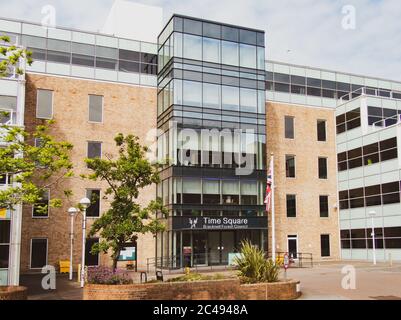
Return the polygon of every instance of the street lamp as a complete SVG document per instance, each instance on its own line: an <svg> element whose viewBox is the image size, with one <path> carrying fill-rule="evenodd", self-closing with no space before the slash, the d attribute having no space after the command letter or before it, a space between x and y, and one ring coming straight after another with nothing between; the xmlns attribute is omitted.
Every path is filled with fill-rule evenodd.
<svg viewBox="0 0 401 320"><path fill-rule="evenodd" d="M372 210L372 211L369 212L369 216L371 217L371 221L372 233L371 233L373 245L372 247L373 249L373 264L376 265L376 256L375 239L375 233L374 228L375 230L374 223L374 217L376 216L376 212Z"/></svg>
<svg viewBox="0 0 401 320"><path fill-rule="evenodd" d="M81 270L81 275L80 282L81 288L83 288L85 283L85 255L86 235L86 210L89 206L91 202L90 201L90 200L86 197L80 200L80 204L83 210L82 234L82 249Z"/></svg>
<svg viewBox="0 0 401 320"><path fill-rule="evenodd" d="M73 277L73 262L72 264L73 258L73 250L74 232L74 215L79 211L74 207L72 207L68 209L68 214L69 212L71 222L70 235L70 261L69 276L69 280L71 281Z"/></svg>

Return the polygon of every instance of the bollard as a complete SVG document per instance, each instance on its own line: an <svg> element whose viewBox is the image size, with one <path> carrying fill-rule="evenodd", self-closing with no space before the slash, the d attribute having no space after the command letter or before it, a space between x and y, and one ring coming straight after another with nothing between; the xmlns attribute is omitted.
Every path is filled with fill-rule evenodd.
<svg viewBox="0 0 401 320"><path fill-rule="evenodd" d="M80 283L81 275L81 264L79 264L78 267L78 283Z"/></svg>
<svg viewBox="0 0 401 320"><path fill-rule="evenodd" d="M393 254L389 253L389 257L390 267L392 267L393 266L392 255Z"/></svg>

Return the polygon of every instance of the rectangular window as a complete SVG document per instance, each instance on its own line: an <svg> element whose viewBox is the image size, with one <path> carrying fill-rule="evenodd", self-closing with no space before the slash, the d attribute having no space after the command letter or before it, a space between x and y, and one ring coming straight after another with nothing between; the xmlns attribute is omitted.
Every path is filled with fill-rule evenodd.
<svg viewBox="0 0 401 320"><path fill-rule="evenodd" d="M86 195L87 198L90 199L91 203L89 207L87 208L86 215L89 217L99 217L100 215L100 190L94 189L89 189L91 190L87 190Z"/></svg>
<svg viewBox="0 0 401 320"><path fill-rule="evenodd" d="M89 95L89 121L92 122L96 122L101 123L103 120L103 96L95 95Z"/></svg>
<svg viewBox="0 0 401 320"><path fill-rule="evenodd" d="M326 141L326 120L318 120L317 123L317 137L318 141L322 141L322 142Z"/></svg>
<svg viewBox="0 0 401 320"><path fill-rule="evenodd" d="M321 256L324 257L330 257L330 236L326 234L327 235L321 235Z"/></svg>
<svg viewBox="0 0 401 320"><path fill-rule="evenodd" d="M43 194L41 198L33 207L33 212L32 214L33 218L47 218L49 215L49 209L50 191L48 190L46 190Z"/></svg>
<svg viewBox="0 0 401 320"><path fill-rule="evenodd" d="M286 155L286 177L289 178L295 178L295 156L291 155Z"/></svg>
<svg viewBox="0 0 401 320"><path fill-rule="evenodd" d="M318 161L319 171L319 179L327 179L327 158L319 158Z"/></svg>
<svg viewBox="0 0 401 320"><path fill-rule="evenodd" d="M101 158L102 144L101 142L88 142L87 149L87 158L92 159L97 158Z"/></svg>
<svg viewBox="0 0 401 320"><path fill-rule="evenodd" d="M287 217L296 217L296 195L286 195L286 203Z"/></svg>
<svg viewBox="0 0 401 320"><path fill-rule="evenodd" d="M52 119L53 117L53 91L49 90L39 89L37 91L37 102L36 113L36 117L40 119Z"/></svg>
<svg viewBox="0 0 401 320"><path fill-rule="evenodd" d="M8 268L9 260L9 253L10 233L11 221L9 220L0 220L0 269L3 268L5 269Z"/></svg>
<svg viewBox="0 0 401 320"><path fill-rule="evenodd" d="M324 195L320 195L322 196L319 196L320 216L321 217L329 217L329 209L328 196Z"/></svg>
<svg viewBox="0 0 401 320"><path fill-rule="evenodd" d="M285 116L285 138L288 139L294 139L294 117L289 116Z"/></svg>
<svg viewBox="0 0 401 320"><path fill-rule="evenodd" d="M42 238L44 239L31 239L31 247L30 268L32 269L40 269L47 265L48 242L48 241L49 240Z"/></svg>
<svg viewBox="0 0 401 320"><path fill-rule="evenodd" d="M97 254L93 254L91 253L93 245L99 243L99 239L97 238L88 238L86 239L85 254L85 265L88 266L98 266L99 264L99 255Z"/></svg>

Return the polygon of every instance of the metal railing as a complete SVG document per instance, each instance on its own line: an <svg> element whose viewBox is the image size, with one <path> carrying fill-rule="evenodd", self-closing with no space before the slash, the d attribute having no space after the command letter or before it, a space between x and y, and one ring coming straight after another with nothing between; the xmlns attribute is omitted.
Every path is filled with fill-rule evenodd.
<svg viewBox="0 0 401 320"><path fill-rule="evenodd" d="M373 123L372 126L373 130L376 130L386 128L390 126L395 125L401 123L401 114L398 114L393 116L379 120Z"/></svg>
<svg viewBox="0 0 401 320"><path fill-rule="evenodd" d="M180 257L175 255L147 259L147 270L148 274L151 270L180 270L188 267L192 269L199 270L210 269L208 270L219 269L230 269L234 267L230 265L228 259L223 259L218 254L214 255L209 253L203 254L194 254L186 256L184 255ZM290 261L290 267L303 268L313 267L313 257L312 253L304 253L298 252L289 255ZM283 262L284 258L285 252L276 252L276 261ZM265 254L267 259L272 257L271 252Z"/></svg>
<svg viewBox="0 0 401 320"><path fill-rule="evenodd" d="M15 125L16 123L16 113L14 110L10 109L0 108L0 125Z"/></svg>
<svg viewBox="0 0 401 320"><path fill-rule="evenodd" d="M290 263L289 267L302 268L308 268L308 267L312 268L313 266L313 254L311 253L307 253L297 252L295 253L290 253L289 256ZM282 263L284 262L284 256L288 253L284 252L276 252L276 261L278 261ZM267 256L272 259L272 255L270 251Z"/></svg>
<svg viewBox="0 0 401 320"><path fill-rule="evenodd" d="M383 90L372 88L366 87L362 87L344 95L339 98L340 104L358 97L362 95L366 95L379 97L386 98L396 99L400 100L401 98L401 92L399 92L391 90Z"/></svg>

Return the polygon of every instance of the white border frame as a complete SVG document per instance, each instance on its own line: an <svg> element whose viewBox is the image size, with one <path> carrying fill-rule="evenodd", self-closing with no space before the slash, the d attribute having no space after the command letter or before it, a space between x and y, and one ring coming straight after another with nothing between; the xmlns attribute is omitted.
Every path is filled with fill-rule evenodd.
<svg viewBox="0 0 401 320"><path fill-rule="evenodd" d="M35 115L36 119L52 120L54 117L54 90L50 89L46 89L38 88L36 90L36 111ZM38 110L39 102L38 104L39 96L39 91L47 91L51 92L51 116L50 118L40 117L38 115Z"/></svg>
<svg viewBox="0 0 401 320"><path fill-rule="evenodd" d="M104 124L104 99L105 101L104 95L96 94L88 94L88 114L88 123L95 124ZM93 96L102 97L102 101L101 120L100 122L96 121L94 121L90 120L90 100L91 96Z"/></svg>

